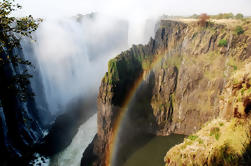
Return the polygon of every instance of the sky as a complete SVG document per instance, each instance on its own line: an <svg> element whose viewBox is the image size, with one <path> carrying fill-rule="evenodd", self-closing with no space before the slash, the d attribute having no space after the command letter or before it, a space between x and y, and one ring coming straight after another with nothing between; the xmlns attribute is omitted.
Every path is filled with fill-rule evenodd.
<svg viewBox="0 0 251 166"><path fill-rule="evenodd" d="M251 16L251 0L15 0L24 7L23 8L22 11L17 13L17 15L26 15L30 14L36 17L45 18L49 18L66 17L73 16L79 13L82 14L86 14L92 12L98 12L110 15L126 18L132 18L137 19L150 17L154 16L158 16L163 14L172 15L183 15L183 16L202 13L215 14L223 12L243 13L245 15Z"/></svg>

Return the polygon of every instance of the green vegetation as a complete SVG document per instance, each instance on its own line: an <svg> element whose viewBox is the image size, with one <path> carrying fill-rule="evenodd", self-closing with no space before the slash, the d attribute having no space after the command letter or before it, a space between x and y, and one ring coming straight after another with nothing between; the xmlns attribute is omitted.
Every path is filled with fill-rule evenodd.
<svg viewBox="0 0 251 166"><path fill-rule="evenodd" d="M0 52L0 69L1 73L0 77L2 78L2 86L8 86L3 89L2 96L3 98L11 95L18 97L21 101L25 101L34 94L30 92L28 87L29 83L29 79L33 75L28 74L26 70L22 73L10 76L13 78L9 79L5 74L3 70L4 66L8 64L12 64L15 69L19 65L30 66L32 63L26 60L20 55L20 51L13 51L16 49L22 49L20 45L20 41L22 37L32 38L31 33L38 28L38 24L43 20L40 19L36 20L30 15L26 17L20 18L16 18L12 16L14 11L21 9L20 5L14 3L14 0L3 0L0 4L0 45L1 43Z"/></svg>
<svg viewBox="0 0 251 166"><path fill-rule="evenodd" d="M177 165L202 165L206 164L211 166L216 165L240 165L240 163L250 163L250 146L251 135L250 131L251 125L251 120L250 115L248 110L250 109L251 93L250 87L251 83L250 79L251 77L250 70L251 72L251 64L247 64L246 66L240 69L240 70L233 74L222 95L224 95L223 102L223 110L227 112L221 114L219 118L215 119L210 122L205 124L198 132L192 135L181 144L174 147L167 152L165 159L166 165L170 163ZM229 103L231 103L232 107L229 107Z"/></svg>
<svg viewBox="0 0 251 166"><path fill-rule="evenodd" d="M117 62L116 58L112 59L108 62L108 75L107 73L108 79L105 80L109 81L109 84L116 83L114 82L119 81L119 75L117 66Z"/></svg>
<svg viewBox="0 0 251 166"><path fill-rule="evenodd" d="M235 18L233 13L221 13L217 15L212 15L211 18L216 19L231 19Z"/></svg>
<svg viewBox="0 0 251 166"><path fill-rule="evenodd" d="M219 123L220 126L224 126L224 123L222 122Z"/></svg>
<svg viewBox="0 0 251 166"><path fill-rule="evenodd" d="M211 129L210 132L210 136L213 136L214 135L216 140L218 140L220 136L220 129L217 127L215 127Z"/></svg>
<svg viewBox="0 0 251 166"><path fill-rule="evenodd" d="M239 71L237 70L243 67L243 63L238 60L237 58L231 56L227 58L227 64L230 68L231 66L232 72L233 73L237 71Z"/></svg>
<svg viewBox="0 0 251 166"><path fill-rule="evenodd" d="M200 138L197 140L199 144L203 144L203 140Z"/></svg>
<svg viewBox="0 0 251 166"><path fill-rule="evenodd" d="M143 60L142 61L142 66L143 70L149 70L151 67L152 61L151 63L152 60L148 58L147 58Z"/></svg>
<svg viewBox="0 0 251 166"><path fill-rule="evenodd" d="M232 150L228 143L224 143L226 144L221 145L216 153L218 154L214 155L210 158L210 163L211 161L212 165L238 165L238 159L239 159L238 155L237 155L233 152L232 151Z"/></svg>
<svg viewBox="0 0 251 166"><path fill-rule="evenodd" d="M240 13L237 13L235 17L237 19L243 19L244 17L244 15Z"/></svg>
<svg viewBox="0 0 251 166"><path fill-rule="evenodd" d="M188 140L189 139L193 141L197 139L199 137L196 135L192 135L188 136Z"/></svg>
<svg viewBox="0 0 251 166"><path fill-rule="evenodd" d="M243 28L241 26L237 26L235 29L235 33L238 35L245 33L244 32Z"/></svg>
<svg viewBox="0 0 251 166"><path fill-rule="evenodd" d="M172 148L166 155L165 160L167 163L167 159L175 161L176 165L182 164L187 165L203 165L203 163L208 163L208 165L229 165L229 163L234 165L244 158L241 157L245 150L249 146L250 134L249 129L250 125L250 121L246 122L244 120L232 119L230 122L219 119L211 121L207 126L203 128L198 132L196 134L197 137L191 136L190 139L185 139L183 143ZM225 124L223 126L219 126L220 122ZM220 133L221 130L225 132Z"/></svg>
<svg viewBox="0 0 251 166"><path fill-rule="evenodd" d="M237 66L236 65L232 65L233 69L236 71L237 70Z"/></svg>
<svg viewBox="0 0 251 166"><path fill-rule="evenodd" d="M210 15L209 14L210 18L215 19L243 19L244 17L245 16L241 13L237 13L235 16L233 13L220 13L216 15ZM188 18L193 18L197 19L201 16L197 14L194 14Z"/></svg>
<svg viewBox="0 0 251 166"><path fill-rule="evenodd" d="M218 44L218 46L223 47L227 47L228 43L226 39L221 39Z"/></svg>

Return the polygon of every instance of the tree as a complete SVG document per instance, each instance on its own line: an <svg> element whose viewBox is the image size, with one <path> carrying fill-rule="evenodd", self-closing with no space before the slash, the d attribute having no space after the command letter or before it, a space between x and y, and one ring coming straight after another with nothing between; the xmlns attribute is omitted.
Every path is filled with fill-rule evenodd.
<svg viewBox="0 0 251 166"><path fill-rule="evenodd" d="M198 14L194 14L190 17L196 19L200 16Z"/></svg>
<svg viewBox="0 0 251 166"><path fill-rule="evenodd" d="M234 17L233 13L224 13L223 16L224 19L227 19L234 18Z"/></svg>
<svg viewBox="0 0 251 166"><path fill-rule="evenodd" d="M21 9L20 5L15 3L14 0L3 0L0 4L0 78L0 85L5 85L8 87L2 87L6 94L12 93L12 94L18 96L21 101L26 99L30 95L27 89L31 75L24 71L23 73L19 73L11 76L11 78L7 78L5 70L9 63L15 67L19 65L31 65L31 63L23 58L18 51L15 51L15 49L22 49L20 43L21 38L25 36L25 37L32 38L31 33L37 29L39 24L43 20L39 19L36 20L30 15L26 17L18 18L11 16L15 10ZM2 91L0 95L5 95Z"/></svg>
<svg viewBox="0 0 251 166"><path fill-rule="evenodd" d="M243 19L244 17L244 15L240 13L237 13L235 17L237 19Z"/></svg>
<svg viewBox="0 0 251 166"><path fill-rule="evenodd" d="M211 16L209 16L205 13L201 14L199 17L199 22L198 20L199 25L204 26L205 26L210 17Z"/></svg>

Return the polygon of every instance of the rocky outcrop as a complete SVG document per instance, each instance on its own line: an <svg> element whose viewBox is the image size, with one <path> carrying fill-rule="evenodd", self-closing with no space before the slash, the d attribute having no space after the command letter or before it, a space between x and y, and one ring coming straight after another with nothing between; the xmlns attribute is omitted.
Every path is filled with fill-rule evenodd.
<svg viewBox="0 0 251 166"><path fill-rule="evenodd" d="M250 114L251 108L251 63L236 73L228 82L222 93L222 97L220 104L221 111L219 117L206 124L196 133L190 136L181 144L177 145L170 150L168 152L165 157L166 166L179 165L246 165L250 165L250 149L251 135L250 131L251 125L251 118Z"/></svg>
<svg viewBox="0 0 251 166"><path fill-rule="evenodd" d="M226 26L212 23L206 27L202 27L194 23L186 23L164 20L159 23L154 39L151 39L147 45L135 45L130 49L123 52L109 62L108 71L104 77L101 84L98 97L98 133L92 144L92 150L88 149L96 156L95 161L90 161L87 163L82 162L82 165L99 165L101 166L110 164L108 158L109 153L116 121L120 114L121 109L130 91L137 80L141 79L142 82L135 94L134 100L129 105L126 129L127 140L123 140L123 134L119 135L124 145L122 148L126 147L126 144L137 135L132 133L149 133L157 135L167 135L171 133L189 134L198 130L201 126L205 122L213 119L219 115L219 99L226 82L235 71L243 66L250 57L248 51L249 37L244 35L237 35L230 29ZM218 46L219 40L227 40L228 46ZM123 165L120 163L112 163L112 165ZM83 155L83 161L87 161Z"/></svg>

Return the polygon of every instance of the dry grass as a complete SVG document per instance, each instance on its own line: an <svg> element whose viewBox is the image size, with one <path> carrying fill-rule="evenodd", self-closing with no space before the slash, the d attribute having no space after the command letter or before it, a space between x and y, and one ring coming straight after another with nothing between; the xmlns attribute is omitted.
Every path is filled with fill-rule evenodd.
<svg viewBox="0 0 251 166"><path fill-rule="evenodd" d="M242 157L250 147L251 137L250 129L251 127L251 115L249 111L245 113L244 109L248 106L244 104L251 101L251 63L245 65L242 69L238 70L232 77L227 85L223 94L222 109L222 113L219 118L215 119L210 122L205 124L198 132L190 136L186 139L181 144L177 145L167 152L165 159L166 165L210 165L238 165L240 161L245 163L246 159ZM225 114L226 115L230 116L230 118L226 118ZM239 114L241 116L235 116Z"/></svg>
<svg viewBox="0 0 251 166"><path fill-rule="evenodd" d="M209 165L214 165L221 164L225 165L224 162L234 162L227 157L231 156L241 156L242 154L248 146L250 141L251 136L249 130L251 126L251 122L249 119L248 121L241 119L237 119L235 118L229 121L221 119L216 119L212 121L205 127L195 134L191 139L187 138L183 143L176 146L169 151L166 155L165 159L166 165L203 165L206 163ZM225 158L223 158L221 153L224 149Z"/></svg>

